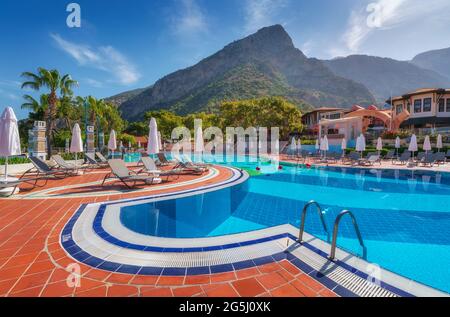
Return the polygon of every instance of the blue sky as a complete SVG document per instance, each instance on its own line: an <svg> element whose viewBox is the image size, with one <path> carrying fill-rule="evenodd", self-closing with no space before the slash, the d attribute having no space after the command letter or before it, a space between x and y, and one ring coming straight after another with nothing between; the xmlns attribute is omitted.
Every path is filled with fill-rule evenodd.
<svg viewBox="0 0 450 317"><path fill-rule="evenodd" d="M357 53L390 57L406 60L421 52L450 46L450 20L448 16L450 1L446 0L270 0L135 0L131 1L111 0L80 0L76 1L54 0L2 0L0 4L0 38L2 45L0 52L0 110L9 105L14 107L20 118L26 117L26 112L20 109L23 94L27 92L20 89L20 74L24 71L35 71L37 67L55 68L79 81L80 87L76 89L76 94L105 97L134 88L146 87L168 73L192 65L223 47L230 42L252 33L264 26L281 23L292 37L296 46L312 57L329 58ZM73 1L81 6L82 28L69 28L66 24L66 6Z"/></svg>

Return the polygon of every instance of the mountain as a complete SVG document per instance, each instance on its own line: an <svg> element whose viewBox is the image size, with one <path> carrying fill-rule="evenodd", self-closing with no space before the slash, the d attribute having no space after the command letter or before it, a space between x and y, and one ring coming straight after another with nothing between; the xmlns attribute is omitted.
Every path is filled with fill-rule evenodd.
<svg viewBox="0 0 450 317"><path fill-rule="evenodd" d="M413 58L412 63L420 67L432 70L444 76L450 80L450 48L444 48L446 49L435 50L422 53Z"/></svg>
<svg viewBox="0 0 450 317"><path fill-rule="evenodd" d="M133 98L141 93L147 89L145 88L134 89L136 90L127 91L104 99L108 102L111 103L116 106L119 106L126 101L131 99L132 98Z"/></svg>
<svg viewBox="0 0 450 317"><path fill-rule="evenodd" d="M166 109L175 111L180 114L185 114L205 110L214 111L221 100L232 100L252 98L270 95L283 96L303 107L311 106L332 106L349 107L355 103L366 104L374 103L374 97L365 86L348 79L337 76L319 60L306 57L301 51L294 47L292 40L282 26L276 25L260 30L256 33L238 41L233 42L218 52L193 66L170 74L157 81L152 87L148 88L120 104L120 109L126 119L135 120L142 118L143 113L150 110Z"/></svg>
<svg viewBox="0 0 450 317"><path fill-rule="evenodd" d="M330 60L324 62L336 75L353 80L366 86L376 98L378 103L383 104L392 95L402 95L410 91L416 90L420 88L431 87L448 87L450 84L450 79L443 76L432 70L422 68L412 63L403 61L398 61L393 59L362 55L352 55L347 57Z"/></svg>

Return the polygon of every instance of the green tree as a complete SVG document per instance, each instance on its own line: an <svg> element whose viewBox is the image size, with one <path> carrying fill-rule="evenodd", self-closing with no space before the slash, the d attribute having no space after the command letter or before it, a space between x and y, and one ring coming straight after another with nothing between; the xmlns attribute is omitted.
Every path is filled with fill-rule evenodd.
<svg viewBox="0 0 450 317"><path fill-rule="evenodd" d="M220 113L224 124L223 128L227 126L241 127L245 128L252 127L266 127L270 129L272 127L280 127L280 139L287 139L290 133L295 132L301 132L303 128L301 121L301 111L293 104L281 97L268 97L264 98L227 102L223 102L220 107Z"/></svg>
<svg viewBox="0 0 450 317"><path fill-rule="evenodd" d="M171 134L173 129L180 126L183 126L183 117L179 116L172 112L165 110L159 111L150 111L145 114L145 119L148 125L149 120L153 117L156 119L159 131L160 131L163 138L171 138Z"/></svg>
<svg viewBox="0 0 450 317"><path fill-rule="evenodd" d="M73 80L68 74L61 76L58 70L54 69L52 70L48 70L44 68L38 68L37 73L27 72L22 73L22 77L26 80L22 84L22 88L30 88L37 91L43 88L47 88L49 92L47 97L48 107L45 109L44 118L47 123L47 129L46 133L47 137L47 146L48 154L50 157L52 153L53 135L55 131L55 127L57 115L57 108L60 103L60 97L58 93L63 97L72 96L74 91L72 89L78 85L77 81Z"/></svg>

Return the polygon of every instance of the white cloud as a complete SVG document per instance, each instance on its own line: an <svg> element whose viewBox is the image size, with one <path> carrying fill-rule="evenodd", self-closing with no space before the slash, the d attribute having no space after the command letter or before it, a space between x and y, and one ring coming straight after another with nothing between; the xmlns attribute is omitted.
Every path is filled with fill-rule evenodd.
<svg viewBox="0 0 450 317"><path fill-rule="evenodd" d="M180 10L171 18L171 24L173 28L175 34L183 36L191 36L196 35L200 33L204 33L208 31L208 25L205 15L198 4L195 0L179 0L180 5L181 3Z"/></svg>
<svg viewBox="0 0 450 317"><path fill-rule="evenodd" d="M121 53L111 46L101 46L96 48L92 48L88 45L75 43L66 40L57 34L51 34L51 36L60 49L68 54L77 61L80 65L95 68L110 73L115 76L116 80L120 83L126 85L132 84L139 80L140 75L133 64Z"/></svg>
<svg viewBox="0 0 450 317"><path fill-rule="evenodd" d="M280 21L276 21L276 16L279 12L279 10L287 6L289 0L245 0L245 33L252 33L264 27L269 26L276 23L281 24Z"/></svg>
<svg viewBox="0 0 450 317"><path fill-rule="evenodd" d="M90 78L86 78L85 81L87 84L93 87L97 88L101 88L103 87L103 83L97 80Z"/></svg>
<svg viewBox="0 0 450 317"><path fill-rule="evenodd" d="M20 99L18 95L9 92L2 89L0 89L0 95L1 95L13 101L16 101Z"/></svg>
<svg viewBox="0 0 450 317"><path fill-rule="evenodd" d="M351 12L348 23L348 27L342 38L348 53L355 53L359 52L360 48L369 38L375 32L385 31L405 26L409 24L423 23L427 17L433 16L435 18L440 14L447 14L450 4L448 0L378 0L370 2L363 8L356 9ZM334 50L343 50L334 47Z"/></svg>

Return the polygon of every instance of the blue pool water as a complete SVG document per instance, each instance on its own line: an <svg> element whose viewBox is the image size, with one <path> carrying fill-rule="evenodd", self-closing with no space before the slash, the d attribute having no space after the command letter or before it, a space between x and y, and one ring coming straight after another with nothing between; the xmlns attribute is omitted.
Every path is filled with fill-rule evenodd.
<svg viewBox="0 0 450 317"><path fill-rule="evenodd" d="M179 199L121 208L121 222L130 229L143 234L163 237L188 238L217 236L251 231L289 223L298 227L302 208L309 199L318 201L324 210L328 228L332 229L334 220L343 209L349 209L355 214L367 249L367 260L399 274L450 293L450 174L424 171L390 171L331 168L310 169L285 166L277 173L254 176L244 183L237 186L210 193ZM362 254L350 218L343 218L339 233L338 246L358 255ZM319 218L311 211L306 220L306 231L321 239L326 240ZM258 163L231 163L236 166L254 171Z"/></svg>

